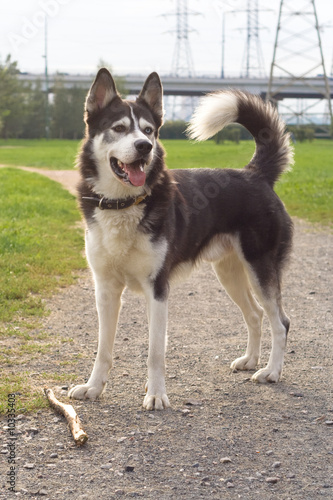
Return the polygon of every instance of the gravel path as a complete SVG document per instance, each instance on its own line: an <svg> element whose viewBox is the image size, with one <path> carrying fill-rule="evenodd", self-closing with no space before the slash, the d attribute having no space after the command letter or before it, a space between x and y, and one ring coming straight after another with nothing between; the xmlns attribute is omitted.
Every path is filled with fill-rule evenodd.
<svg viewBox="0 0 333 500"><path fill-rule="evenodd" d="M247 372L232 373L229 369L231 361L242 354L246 344L246 331L241 315L222 289L209 267L205 265L186 282L172 291L169 310L169 337L167 359L167 389L172 408L162 412L147 412L142 409L146 368L148 334L144 299L125 292L115 349L115 361L109 384L103 398L95 402L73 402L90 438L82 448L75 447L65 420L48 409L29 415L17 415L18 438L15 443L17 461L16 494L9 494L6 482L9 470L6 421L1 424L2 443L0 498L93 499L108 499L141 497L145 499L244 499L248 500L333 498L333 382L332 301L333 235L300 221L295 221L296 229L294 254L284 284L285 308L292 321L283 376L280 384L261 386L251 383ZM55 363L62 362L62 373L77 374L77 384L89 377L97 344L97 322L91 277L87 270L76 284L58 293L47 304L52 313L43 322L52 336L72 337L73 342L60 344L57 352L36 361L36 372L53 372ZM262 364L267 361L270 347L269 330L265 321ZM65 402L66 390L55 387L58 396Z"/></svg>

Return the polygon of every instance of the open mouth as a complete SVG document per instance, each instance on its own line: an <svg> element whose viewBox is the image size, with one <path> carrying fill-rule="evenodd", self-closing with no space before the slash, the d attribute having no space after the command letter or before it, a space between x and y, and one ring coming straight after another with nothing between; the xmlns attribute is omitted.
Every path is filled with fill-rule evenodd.
<svg viewBox="0 0 333 500"><path fill-rule="evenodd" d="M122 162L118 159L114 157L110 157L110 163L111 167L116 176L120 178L123 182L132 184L134 186L141 186L145 184L146 176L144 169L146 164L144 159L140 159L134 162L127 164Z"/></svg>

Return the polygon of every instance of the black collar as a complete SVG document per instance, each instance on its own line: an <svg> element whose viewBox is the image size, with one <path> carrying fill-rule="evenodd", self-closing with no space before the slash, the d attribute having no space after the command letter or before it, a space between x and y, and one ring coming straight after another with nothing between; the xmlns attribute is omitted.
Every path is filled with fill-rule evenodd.
<svg viewBox="0 0 333 500"><path fill-rule="evenodd" d="M112 200L108 199L101 195L97 195L97 197L90 197L82 196L82 199L94 204L97 207L102 210L107 209L113 209L118 210L128 208L132 206L137 205L144 201L148 194L144 194L137 197L125 198L127 199Z"/></svg>

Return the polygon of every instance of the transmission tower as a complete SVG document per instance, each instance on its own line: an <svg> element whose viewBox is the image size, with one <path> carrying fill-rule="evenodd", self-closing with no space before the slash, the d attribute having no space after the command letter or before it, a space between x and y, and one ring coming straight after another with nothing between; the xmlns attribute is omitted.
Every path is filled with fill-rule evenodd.
<svg viewBox="0 0 333 500"><path fill-rule="evenodd" d="M176 33L176 40L172 62L171 76L189 78L194 77L195 74L193 61L189 39L189 33L195 31L189 27L188 17L199 13L188 10L188 0L176 0L176 12L169 14L164 14L164 16L176 16L176 29L168 32L171 33ZM194 99L185 97L179 99L175 96L172 100L172 119L178 118L188 120L194 109Z"/></svg>
<svg viewBox="0 0 333 500"><path fill-rule="evenodd" d="M196 14L192 12L189 14L188 7L188 0L177 0L176 13L175 11L176 21L176 41L172 64L172 75L182 77L194 77L194 67L190 45L189 40L189 33L194 30L189 29L188 19L189 15Z"/></svg>
<svg viewBox="0 0 333 500"><path fill-rule="evenodd" d="M304 125L310 124L321 130L317 135L326 136L332 135L332 108L330 96L330 89L324 62L320 32L315 4L315 0L281 0L273 55L268 86L267 99L279 105L279 109L288 124ZM311 94L315 93L318 99L304 100L306 96L301 100L298 93L305 87L311 88ZM289 95L289 99L282 99L279 94L282 90Z"/></svg>
<svg viewBox="0 0 333 500"><path fill-rule="evenodd" d="M265 77L264 61L259 36L259 0L247 0L247 8L245 12L247 13L247 29L246 27L247 35L246 44L243 59L242 69L243 68L242 75L248 78L253 76L260 77Z"/></svg>

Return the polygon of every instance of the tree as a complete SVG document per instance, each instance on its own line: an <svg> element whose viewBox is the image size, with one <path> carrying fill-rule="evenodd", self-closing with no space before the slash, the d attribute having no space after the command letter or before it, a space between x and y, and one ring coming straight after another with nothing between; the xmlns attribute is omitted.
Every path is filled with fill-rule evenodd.
<svg viewBox="0 0 333 500"><path fill-rule="evenodd" d="M25 98L26 111L23 130L21 136L27 138L40 138L45 137L45 128L46 124L45 111L45 93L42 88L42 84L41 80L38 80L35 86L30 86Z"/></svg>
<svg viewBox="0 0 333 500"><path fill-rule="evenodd" d="M0 134L2 138L19 137L22 131L26 113L26 105L24 95L25 88L18 78L19 71L17 67L17 62L11 61L11 56L8 55L4 64L0 64Z"/></svg>
<svg viewBox="0 0 333 500"><path fill-rule="evenodd" d="M52 137L63 139L77 139L82 137L84 132L83 113L86 90L75 86L67 90L64 85L63 79L59 76L55 83L54 90L54 98L51 127Z"/></svg>

